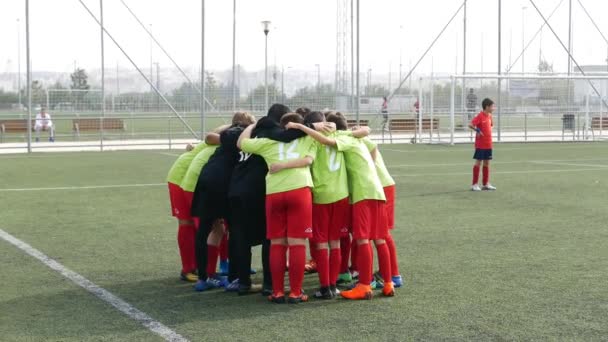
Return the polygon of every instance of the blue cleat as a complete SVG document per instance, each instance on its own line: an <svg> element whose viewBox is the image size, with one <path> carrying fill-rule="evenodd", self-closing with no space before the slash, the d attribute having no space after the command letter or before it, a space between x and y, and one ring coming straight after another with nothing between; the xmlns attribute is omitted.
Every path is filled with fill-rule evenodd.
<svg viewBox="0 0 608 342"><path fill-rule="evenodd" d="M230 283L228 280L227 276L216 275L212 278L209 279L211 279L217 283L217 287L226 288Z"/></svg>
<svg viewBox="0 0 608 342"><path fill-rule="evenodd" d="M199 279L195 285L194 286L195 291L200 292L201 292L220 287L220 283L219 280L209 278L205 281Z"/></svg>
<svg viewBox="0 0 608 342"><path fill-rule="evenodd" d="M218 274L223 276L227 276L229 272L229 261L227 260L221 260Z"/></svg>
<svg viewBox="0 0 608 342"><path fill-rule="evenodd" d="M230 283L225 287L225 291L228 292L238 292L240 287L239 279L236 279Z"/></svg>
<svg viewBox="0 0 608 342"><path fill-rule="evenodd" d="M399 288L403 286L403 280L401 275L397 275L399 276L392 276L392 281L394 285L395 288Z"/></svg>
<svg viewBox="0 0 608 342"><path fill-rule="evenodd" d="M253 275L257 274L257 271L253 268L250 269L250 274Z"/></svg>

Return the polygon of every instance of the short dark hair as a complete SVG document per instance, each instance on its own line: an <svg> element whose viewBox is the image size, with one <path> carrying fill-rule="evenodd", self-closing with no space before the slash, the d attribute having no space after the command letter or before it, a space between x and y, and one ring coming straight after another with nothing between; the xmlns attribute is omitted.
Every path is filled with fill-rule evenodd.
<svg viewBox="0 0 608 342"><path fill-rule="evenodd" d="M295 112L296 113L300 115L304 118L309 114L311 113L311 110L309 108L305 107L299 107L301 108L297 108Z"/></svg>
<svg viewBox="0 0 608 342"><path fill-rule="evenodd" d="M494 101L488 98L485 98L482 102L482 109L485 110L487 109L485 108L492 107L490 106L494 105Z"/></svg>
<svg viewBox="0 0 608 342"><path fill-rule="evenodd" d="M310 112L304 119L304 123L306 124L310 124L314 123L323 122L325 121L325 115L322 113L318 111L312 111L314 112Z"/></svg>
<svg viewBox="0 0 608 342"><path fill-rule="evenodd" d="M337 113L335 114L331 114L326 117L327 122L332 122L336 124L336 129L339 130L347 130L348 128L347 122L345 117L342 115Z"/></svg>
<svg viewBox="0 0 608 342"><path fill-rule="evenodd" d="M269 109L267 115L270 119L278 123L280 122L282 117L286 114L291 112L290 108L285 105L276 103L278 104L273 104Z"/></svg>
<svg viewBox="0 0 608 342"><path fill-rule="evenodd" d="M290 113L283 115L280 121L280 126L285 127L288 123L293 122L298 123L302 123L305 121L304 120L300 114L294 113Z"/></svg>

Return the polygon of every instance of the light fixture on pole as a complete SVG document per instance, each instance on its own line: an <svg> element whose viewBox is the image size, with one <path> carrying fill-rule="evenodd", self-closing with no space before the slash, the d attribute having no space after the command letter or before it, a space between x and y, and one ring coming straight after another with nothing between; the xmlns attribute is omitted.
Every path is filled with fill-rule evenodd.
<svg viewBox="0 0 608 342"><path fill-rule="evenodd" d="M271 22L269 21L262 21L263 29L264 27L265 41L265 107L264 111L268 110L269 106L268 80L268 39L269 27Z"/></svg>
<svg viewBox="0 0 608 342"><path fill-rule="evenodd" d="M527 6L522 6L522 74L525 74L525 12L527 8Z"/></svg>

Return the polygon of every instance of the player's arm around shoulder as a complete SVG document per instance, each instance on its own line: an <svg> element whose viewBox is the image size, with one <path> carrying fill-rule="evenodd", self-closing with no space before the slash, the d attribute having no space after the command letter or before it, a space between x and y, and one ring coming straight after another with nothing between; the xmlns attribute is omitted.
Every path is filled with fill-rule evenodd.
<svg viewBox="0 0 608 342"><path fill-rule="evenodd" d="M336 146L336 141L332 138L325 135L304 125L297 123L291 122L287 124L286 128L291 129L297 129L301 130L315 140L324 145L332 146Z"/></svg>

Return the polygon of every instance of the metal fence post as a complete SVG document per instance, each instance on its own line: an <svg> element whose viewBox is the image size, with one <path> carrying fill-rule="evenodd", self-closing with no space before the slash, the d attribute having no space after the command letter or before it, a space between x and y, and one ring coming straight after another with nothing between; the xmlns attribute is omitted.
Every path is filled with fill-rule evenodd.
<svg viewBox="0 0 608 342"><path fill-rule="evenodd" d="M430 142L432 145L433 141L433 137L434 117L434 73L431 73L431 79L430 100Z"/></svg>
<svg viewBox="0 0 608 342"><path fill-rule="evenodd" d="M422 143L422 136L421 138L422 130L422 126L423 104L423 100L424 96L423 91L423 84L422 86L423 77L419 78L419 101L418 99L419 105L418 115L417 122L418 120L417 135L417 141L418 143Z"/></svg>
<svg viewBox="0 0 608 342"><path fill-rule="evenodd" d="M171 123L171 119L172 119L169 115L168 126L168 136L169 150L173 149L172 148L172 136Z"/></svg>
<svg viewBox="0 0 608 342"><path fill-rule="evenodd" d="M456 80L454 76L451 76L450 100L450 145L454 145L454 131L455 127L454 123L455 113L454 114L455 109L455 105L454 101L455 95L455 86Z"/></svg>

